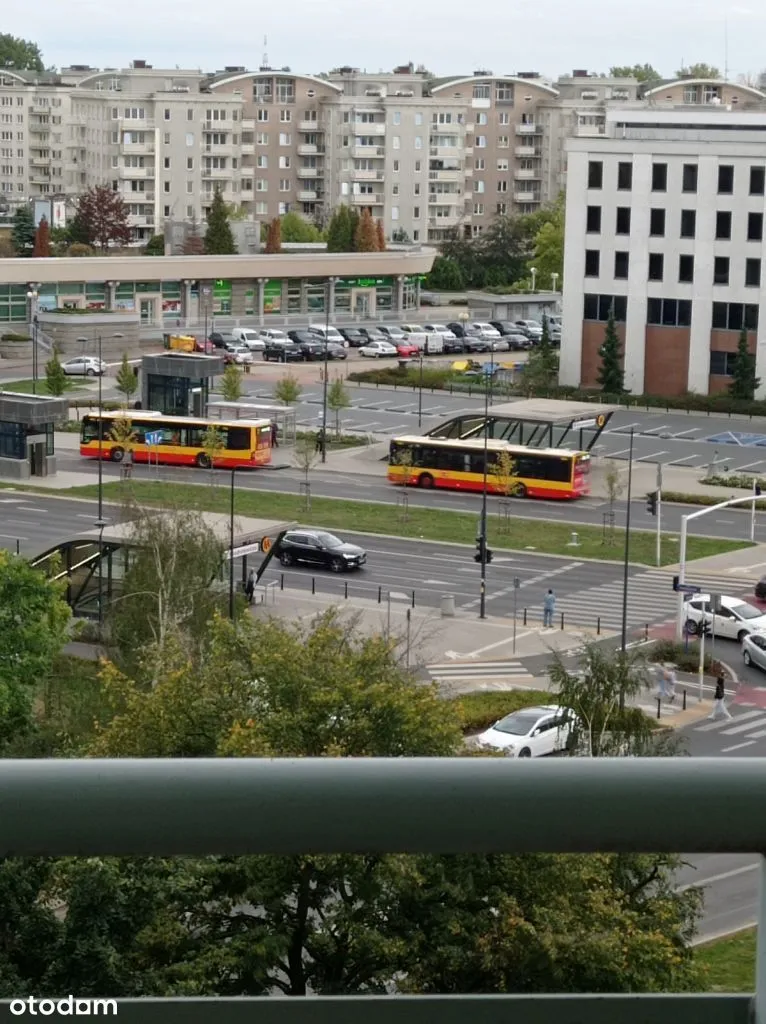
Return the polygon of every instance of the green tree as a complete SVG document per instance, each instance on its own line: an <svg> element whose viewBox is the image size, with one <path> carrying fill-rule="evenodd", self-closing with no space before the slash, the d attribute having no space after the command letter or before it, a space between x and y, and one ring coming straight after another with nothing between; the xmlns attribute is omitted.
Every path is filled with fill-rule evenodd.
<svg viewBox="0 0 766 1024"><path fill-rule="evenodd" d="M455 260L445 256L437 255L434 260L432 268L427 277L425 284L427 290L461 291L465 288L465 284L460 266Z"/></svg>
<svg viewBox="0 0 766 1024"><path fill-rule="evenodd" d="M52 357L45 365L45 385L48 392L51 396L61 397L69 387L69 382L61 364L57 352L54 351Z"/></svg>
<svg viewBox="0 0 766 1024"><path fill-rule="evenodd" d="M341 411L351 406L351 398L344 381L340 376L336 376L328 388L327 395L327 406L329 410L335 414L335 430L336 438L340 438L340 415Z"/></svg>
<svg viewBox="0 0 766 1024"><path fill-rule="evenodd" d="M483 284L491 286L499 286L510 285L524 276L528 253L525 226L519 217L501 215L495 218L480 238L478 244L478 259L483 271Z"/></svg>
<svg viewBox="0 0 766 1024"><path fill-rule="evenodd" d="M279 218L274 218L268 225L266 244L264 250L266 254L275 254L281 252L281 231Z"/></svg>
<svg viewBox="0 0 766 1024"><path fill-rule="evenodd" d="M286 406L292 405L298 402L302 391L301 385L295 376L291 374L287 374L281 378L277 382L274 389L274 398Z"/></svg>
<svg viewBox="0 0 766 1024"><path fill-rule="evenodd" d="M286 243L313 243L321 241L321 233L316 226L297 213L290 212L281 217L281 240Z"/></svg>
<svg viewBox="0 0 766 1024"><path fill-rule="evenodd" d="M122 416L112 421L108 436L113 441L120 447L127 456L127 460L123 459L121 467L121 479L124 481L128 479L129 469L132 465L132 454L135 449L138 437L131 421L127 416Z"/></svg>
<svg viewBox="0 0 766 1024"><path fill-rule="evenodd" d="M89 245L82 243L76 242L70 245L66 253L67 256L77 258L88 258L96 255L95 250Z"/></svg>
<svg viewBox="0 0 766 1024"><path fill-rule="evenodd" d="M116 376L116 388L124 397L123 407L126 409L133 395L135 394L138 388L138 380L133 368L130 364L127 353L123 353L121 364Z"/></svg>
<svg viewBox="0 0 766 1024"><path fill-rule="evenodd" d="M224 453L226 446L226 439L222 428L214 424L209 424L205 430L201 440L202 454L198 459L200 465L205 465L209 468L211 486L215 485L215 470L216 464Z"/></svg>
<svg viewBox="0 0 766 1024"><path fill-rule="evenodd" d="M378 219L375 224L376 230L376 242L378 251L386 251L386 246L385 231L382 219Z"/></svg>
<svg viewBox="0 0 766 1024"><path fill-rule="evenodd" d="M334 212L327 230L327 252L349 252L354 251L354 239L356 224L351 211L348 206L341 204Z"/></svg>
<svg viewBox="0 0 766 1024"><path fill-rule="evenodd" d="M377 251L378 242L375 222L372 217L369 209L365 208L357 225L355 230L354 241L354 249L358 252L372 252Z"/></svg>
<svg viewBox="0 0 766 1024"><path fill-rule="evenodd" d="M156 234L152 235L144 249L144 255L149 256L165 256L165 239L163 234Z"/></svg>
<svg viewBox="0 0 766 1024"><path fill-rule="evenodd" d="M66 233L66 239L70 245L74 244L91 245L91 239L88 225L78 207L73 216L64 229Z"/></svg>
<svg viewBox="0 0 766 1024"><path fill-rule="evenodd" d="M48 220L43 216L38 225L35 234L33 253L32 255L37 258L47 258L51 257L50 231Z"/></svg>
<svg viewBox="0 0 766 1024"><path fill-rule="evenodd" d="M565 214L563 193L553 208L551 218L541 225L534 237L534 250L532 258L527 267L527 273L533 265L536 270L536 281L539 286L553 289L554 283L557 290L561 290L563 283L564 235L564 220Z"/></svg>
<svg viewBox="0 0 766 1024"><path fill-rule="evenodd" d="M743 326L740 333L733 368L732 379L729 385L729 393L733 398L748 401L752 401L760 384L760 380L756 375L756 356L750 352L747 327Z"/></svg>
<svg viewBox="0 0 766 1024"><path fill-rule="evenodd" d="M645 63L631 66L614 66L610 68L609 75L614 78L634 78L641 83L648 83L661 82L662 76L651 64Z"/></svg>
<svg viewBox="0 0 766 1024"><path fill-rule="evenodd" d="M77 230L82 232L88 237L84 239L89 245L98 247L103 252L107 252L111 245L128 245L132 239L132 233L128 221L128 211L120 194L108 186L97 186L89 188L79 196L77 207Z"/></svg>
<svg viewBox="0 0 766 1024"><path fill-rule="evenodd" d="M228 402L237 402L243 396L243 374L241 369L234 363L229 363L225 368L220 385L223 398Z"/></svg>
<svg viewBox="0 0 766 1024"><path fill-rule="evenodd" d="M547 317L543 315L541 340L530 352L523 370L523 382L528 394L555 387L558 381L559 363L559 358L550 341L549 327Z"/></svg>
<svg viewBox="0 0 766 1024"><path fill-rule="evenodd" d="M721 80L721 74L719 69L712 65L701 62L697 62L685 67L681 67L676 73L676 77L682 79L694 79Z"/></svg>
<svg viewBox="0 0 766 1024"><path fill-rule="evenodd" d="M5 33L0 33L0 68L23 71L43 72L44 68L41 53L38 45L30 41Z"/></svg>
<svg viewBox="0 0 766 1024"><path fill-rule="evenodd" d="M234 254L237 252L229 221L226 204L221 193L220 189L216 189L208 215L206 232L204 238L205 253L211 255L221 255Z"/></svg>
<svg viewBox="0 0 766 1024"><path fill-rule="evenodd" d="M613 304L610 309L604 335L604 340L599 350L601 361L597 379L602 391L608 395L618 395L624 393L624 371L622 365L622 349L615 325Z"/></svg>
<svg viewBox="0 0 766 1024"><path fill-rule="evenodd" d="M17 256L31 256L34 248L36 230L31 206L25 203L19 206L14 213L11 236L14 249Z"/></svg>
<svg viewBox="0 0 766 1024"><path fill-rule="evenodd" d="M306 433L296 439L293 451L293 461L296 467L304 476L303 486L304 507L305 511L310 511L311 506L310 473L320 458L320 449L315 439L310 434Z"/></svg>

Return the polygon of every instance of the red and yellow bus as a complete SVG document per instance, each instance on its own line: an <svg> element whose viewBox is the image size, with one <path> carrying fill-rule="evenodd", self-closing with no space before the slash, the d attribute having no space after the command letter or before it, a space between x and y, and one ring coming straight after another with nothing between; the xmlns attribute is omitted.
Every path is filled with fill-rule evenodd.
<svg viewBox="0 0 766 1024"><path fill-rule="evenodd" d="M573 499L590 494L590 456L586 452L547 448L538 449L509 444L500 440L487 440L487 489L490 493L524 497L555 499ZM442 439L425 436L406 436L392 440L390 445L388 479L393 484L417 486L424 488L444 488L468 491L483 491L485 440ZM501 453L507 453L509 459L500 462Z"/></svg>
<svg viewBox="0 0 766 1024"><path fill-rule="evenodd" d="M214 468L258 467L271 463L272 447L272 428L269 420L222 420L187 417L174 417L152 412L131 412L107 412L86 415L82 420L80 454L86 457L104 459L120 463L130 452L134 463L160 463L211 468L211 453L205 435L209 428L215 427L220 433L221 446L212 458ZM130 423L130 433L126 438L123 423Z"/></svg>

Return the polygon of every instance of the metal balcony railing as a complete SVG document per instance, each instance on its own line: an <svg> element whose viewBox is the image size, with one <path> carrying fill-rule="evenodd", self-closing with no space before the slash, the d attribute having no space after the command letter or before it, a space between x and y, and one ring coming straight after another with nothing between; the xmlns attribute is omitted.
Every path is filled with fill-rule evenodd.
<svg viewBox="0 0 766 1024"><path fill-rule="evenodd" d="M766 847L766 772L760 759L621 759L522 761L464 758L304 759L1 761L0 766L0 856L93 856L390 853L492 853L632 851L761 853ZM755 995L650 994L422 996L218 999L119 1000L118 1015L122 1024L251 1024L465 1024L766 1024L766 950L759 943ZM10 1000L0 1001L8 1020Z"/></svg>

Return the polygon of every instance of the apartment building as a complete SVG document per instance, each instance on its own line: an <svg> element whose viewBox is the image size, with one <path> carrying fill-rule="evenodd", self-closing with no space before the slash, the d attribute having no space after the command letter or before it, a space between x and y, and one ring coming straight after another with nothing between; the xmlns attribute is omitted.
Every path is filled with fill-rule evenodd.
<svg viewBox="0 0 766 1024"><path fill-rule="evenodd" d="M766 275L762 274L764 217L766 213L766 105L761 92L742 86L690 81L661 86L651 91L641 107L606 111L603 136L570 139L568 147L561 383L595 385L605 324L612 308L623 347L626 388L636 393L678 395L688 391L715 393L728 388L740 331L745 326L761 380L761 397L766 393L766 326L759 313L766 296Z"/></svg>

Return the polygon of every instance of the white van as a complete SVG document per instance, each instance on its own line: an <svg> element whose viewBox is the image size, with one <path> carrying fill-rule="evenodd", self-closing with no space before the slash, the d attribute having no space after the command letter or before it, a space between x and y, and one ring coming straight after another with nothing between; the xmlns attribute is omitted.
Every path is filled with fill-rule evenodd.
<svg viewBox="0 0 766 1024"><path fill-rule="evenodd" d="M402 324L400 329L405 336L407 342L418 346L419 349L424 350L427 336L421 325L407 324Z"/></svg>
<svg viewBox="0 0 766 1024"><path fill-rule="evenodd" d="M349 343L340 333L336 328L332 326L326 327L322 325L313 325L308 328L308 331L318 336L321 340L335 343L344 347L349 347Z"/></svg>
<svg viewBox="0 0 766 1024"><path fill-rule="evenodd" d="M257 331L251 328L243 328L239 327L232 329L231 333L234 339L239 343L245 346L251 351L263 351L265 347L265 341L260 336Z"/></svg>

